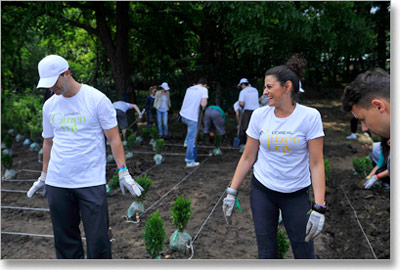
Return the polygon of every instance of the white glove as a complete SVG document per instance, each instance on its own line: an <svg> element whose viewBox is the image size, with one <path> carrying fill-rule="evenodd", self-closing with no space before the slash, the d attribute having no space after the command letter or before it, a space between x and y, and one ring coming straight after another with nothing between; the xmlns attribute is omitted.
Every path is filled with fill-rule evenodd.
<svg viewBox="0 0 400 270"><path fill-rule="evenodd" d="M138 117L140 119L142 119L143 115L141 112Z"/></svg>
<svg viewBox="0 0 400 270"><path fill-rule="evenodd" d="M125 187L127 188L132 195L133 196L140 196L143 190L144 190L130 175L128 170L124 170L119 172L119 182L122 193L123 194L125 195Z"/></svg>
<svg viewBox="0 0 400 270"><path fill-rule="evenodd" d="M314 239L322 230L324 225L325 218L324 214L319 213L313 210L310 215L309 219L306 226L306 234L305 241L307 242Z"/></svg>
<svg viewBox="0 0 400 270"><path fill-rule="evenodd" d="M46 189L45 181L47 173L43 172L41 172L41 174L37 181L34 182L32 186L28 191L27 193L27 197L30 198L36 193L36 191L42 188L43 188L43 190L42 195L45 196L47 192Z"/></svg>
<svg viewBox="0 0 400 270"><path fill-rule="evenodd" d="M234 208L235 202L235 196L230 194L228 194L226 198L223 201L223 212L226 217L227 217L231 216L233 208Z"/></svg>
<svg viewBox="0 0 400 270"><path fill-rule="evenodd" d="M365 189L370 189L373 185L378 179L379 178L375 175L371 176L373 177L369 177L365 178L367 179L365 183L364 184Z"/></svg>

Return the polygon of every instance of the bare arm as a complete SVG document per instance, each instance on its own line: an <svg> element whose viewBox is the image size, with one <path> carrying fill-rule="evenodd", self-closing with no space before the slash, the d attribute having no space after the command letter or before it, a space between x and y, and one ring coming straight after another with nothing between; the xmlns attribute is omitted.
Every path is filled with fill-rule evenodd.
<svg viewBox="0 0 400 270"><path fill-rule="evenodd" d="M45 173L47 173L49 161L50 159L50 155L53 144L53 137L49 138L44 138L43 145L43 160L42 171Z"/></svg>
<svg viewBox="0 0 400 270"><path fill-rule="evenodd" d="M242 107L244 107L244 102L243 101L239 101L239 105Z"/></svg>
<svg viewBox="0 0 400 270"><path fill-rule="evenodd" d="M133 109L135 109L135 110L140 116L141 112L139 108L136 104L130 104Z"/></svg>
<svg viewBox="0 0 400 270"><path fill-rule="evenodd" d="M376 171L380 168L377 166L375 166L371 171L367 177L373 177L371 176L375 175Z"/></svg>
<svg viewBox="0 0 400 270"><path fill-rule="evenodd" d="M249 137L248 137L244 152L243 153L236 168L230 187L233 189L238 190L247 174L253 165L257 157L259 146L259 141L253 138Z"/></svg>
<svg viewBox="0 0 400 270"><path fill-rule="evenodd" d="M201 101L201 105L204 110L207 105L207 98L202 98Z"/></svg>
<svg viewBox="0 0 400 270"><path fill-rule="evenodd" d="M118 126L115 127L107 130L104 130L106 137L110 144L112 151L112 153L116 162L117 166L117 168L121 168L123 166L121 165L126 165L125 155L122 143L120 137L118 129Z"/></svg>
<svg viewBox="0 0 400 270"><path fill-rule="evenodd" d="M311 177L314 195L314 199L315 203L322 205L325 201L325 170L323 156L323 136L315 139L308 141L308 149L309 153Z"/></svg>

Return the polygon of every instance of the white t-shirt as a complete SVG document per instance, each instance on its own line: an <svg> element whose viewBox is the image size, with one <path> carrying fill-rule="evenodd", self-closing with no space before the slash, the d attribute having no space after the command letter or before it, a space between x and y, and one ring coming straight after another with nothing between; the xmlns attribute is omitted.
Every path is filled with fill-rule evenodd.
<svg viewBox="0 0 400 270"><path fill-rule="evenodd" d="M54 95L46 101L43 107L43 131L42 135L45 139L53 137L53 144L46 179L46 184L57 187L68 188L77 188L101 185L106 183L106 160L105 137L103 129L107 130L117 126L116 112L107 96L95 88L82 84L80 91L73 97L67 98L61 95L60 96Z"/></svg>
<svg viewBox="0 0 400 270"><path fill-rule="evenodd" d="M315 109L304 106L297 103L295 109L290 116L283 118L276 117L274 111L275 107L265 106L254 111L251 117L247 131L247 135L259 141L260 145L258 152L258 158L253 167L254 175L263 185L272 190L284 193L291 193L311 185L309 166L309 154L307 144L309 140L324 136L323 127L320 113Z"/></svg>
<svg viewBox="0 0 400 270"><path fill-rule="evenodd" d="M130 103L123 101L117 101L113 103L112 104L116 110L117 109L118 109L124 112L125 112L130 109L132 109L131 105L130 104Z"/></svg>
<svg viewBox="0 0 400 270"><path fill-rule="evenodd" d="M239 102L244 102L244 110L254 110L258 108L259 108L258 90L255 88L249 85L249 86L241 90L239 96Z"/></svg>
<svg viewBox="0 0 400 270"><path fill-rule="evenodd" d="M180 112L181 116L193 121L198 122L199 113L201 101L202 98L208 98L208 89L200 85L190 86L186 91L186 92Z"/></svg>

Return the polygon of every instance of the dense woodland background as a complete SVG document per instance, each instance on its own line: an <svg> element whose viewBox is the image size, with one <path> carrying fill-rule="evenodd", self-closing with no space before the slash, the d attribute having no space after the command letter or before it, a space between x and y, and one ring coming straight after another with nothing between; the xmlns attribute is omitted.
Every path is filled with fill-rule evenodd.
<svg viewBox="0 0 400 270"><path fill-rule="evenodd" d="M229 112L238 97L237 84L242 77L247 77L262 95L263 77L266 70L274 66L284 64L292 53L301 53L308 61L303 83L306 98L324 98L339 99L344 85L350 82L359 73L378 66L390 71L390 1L331 1L233 2L157 2L147 1L139 2L113 1L97 2L89 1L47 2L1 1L1 83L2 131L12 127L24 133L41 131L41 111L44 89L36 89L38 78L37 64L47 54L59 54L68 60L74 77L80 82L94 86L105 93L113 101L120 99L124 96L141 107L150 86L168 82L171 88L172 113L179 111L186 88L203 75L209 80L209 104L217 104Z"/></svg>

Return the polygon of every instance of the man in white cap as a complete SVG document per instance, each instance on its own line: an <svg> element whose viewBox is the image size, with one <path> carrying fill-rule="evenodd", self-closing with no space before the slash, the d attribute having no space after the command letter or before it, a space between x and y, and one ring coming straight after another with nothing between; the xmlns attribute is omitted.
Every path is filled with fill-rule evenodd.
<svg viewBox="0 0 400 270"><path fill-rule="evenodd" d="M240 126L240 141L241 147L240 152L244 152L244 147L246 143L247 137L245 132L247 128L252 114L255 109L259 108L259 101L258 90L250 85L249 81L245 78L242 78L238 84L242 89L239 95L239 105L243 108Z"/></svg>
<svg viewBox="0 0 400 270"><path fill-rule="evenodd" d="M57 258L64 259L71 258L75 259L84 258L84 253L79 225L82 218L87 246L87 258L111 258L111 250L108 233L109 223L106 193L106 170L105 135L110 144L118 168L120 185L123 195L126 187L133 196L140 196L143 189L136 183L125 166L125 157L117 126L116 113L109 99L100 91L90 86L78 83L72 76L68 63L65 59L57 55L48 55L38 63L38 67L40 78L37 88L47 88L55 94L44 103L43 110L43 165L41 175L26 194L30 199L38 189L46 189L53 228L56 253Z"/></svg>

